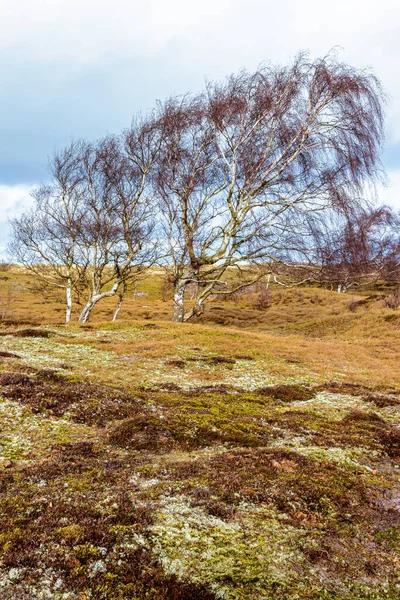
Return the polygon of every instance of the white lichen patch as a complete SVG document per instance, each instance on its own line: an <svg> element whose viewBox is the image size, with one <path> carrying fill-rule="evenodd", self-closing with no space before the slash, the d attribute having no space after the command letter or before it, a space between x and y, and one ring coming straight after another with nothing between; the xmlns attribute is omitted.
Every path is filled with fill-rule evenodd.
<svg viewBox="0 0 400 600"><path fill-rule="evenodd" d="M372 402L367 400L361 396L337 393L333 393L328 391L320 391L311 400L291 402L291 409L309 410L312 413L327 417L333 421L340 421L351 411L355 410L369 413L374 412L389 422L398 423L399 417L399 406L388 407L379 407Z"/></svg>
<svg viewBox="0 0 400 600"><path fill-rule="evenodd" d="M300 529L295 529L282 521L287 515L275 513L265 507L244 506L240 508L234 521L228 522L208 514L200 508L191 506L188 499L183 496L163 498L159 511L155 515L155 524L150 528L152 533L153 549L167 574L198 583L207 582L218 598L237 599L262 597L257 594L269 590L275 581L287 581L295 576L295 569L301 569L303 558L297 542L307 534Z"/></svg>
<svg viewBox="0 0 400 600"><path fill-rule="evenodd" d="M79 597L73 592L63 592L58 590L63 586L63 581L58 573L52 569L40 569L35 584L30 584L24 581L23 578L27 570L25 569L12 568L8 570L4 568L0 570L0 589L1 598L10 599L15 599L56 600L72 600Z"/></svg>
<svg viewBox="0 0 400 600"><path fill-rule="evenodd" d="M307 446L305 447L298 447L297 452L302 455L318 460L335 463L354 471L362 470L372 472L373 469L359 461L364 457L369 455L369 458L378 457L379 453L370 449L364 448L347 448L333 447L325 448L318 446Z"/></svg>
<svg viewBox="0 0 400 600"><path fill-rule="evenodd" d="M91 578L95 577L100 574L106 572L107 568L106 563L102 560L98 560L90 562L89 562L87 566L87 572L89 577Z"/></svg>
<svg viewBox="0 0 400 600"><path fill-rule="evenodd" d="M338 420L342 419L347 412L352 409L367 410L371 410L371 403L366 401L360 396L355 396L347 394L334 393L326 391L321 391L309 400L303 401L296 401L291 403L291 408L302 409L306 409L312 411L317 411L320 415L329 414L329 417Z"/></svg>
<svg viewBox="0 0 400 600"><path fill-rule="evenodd" d="M16 352L21 358L24 363L35 368L58 368L60 363L67 362L74 368L74 372L81 375L86 375L90 374L98 369L107 368L108 363L115 361L117 357L112 353L102 351L85 344L65 344L47 339L43 338L22 338L3 337L0 342L0 349Z"/></svg>
<svg viewBox="0 0 400 600"><path fill-rule="evenodd" d="M223 365L215 366L195 363L197 375L193 376L193 362L182 368L172 367L157 359L149 359L135 366L141 374L141 382L145 385L153 385L159 383L173 383L188 391L196 387L218 384L249 391L253 391L271 384L283 383L290 384L298 383L298 376L288 376L284 378L272 373L268 361L264 360L255 361L250 363L246 361L239 361L227 367ZM302 382L311 384L316 382L316 378L312 375L302 377Z"/></svg>
<svg viewBox="0 0 400 600"><path fill-rule="evenodd" d="M23 459L28 456L39 454L46 448L54 444L90 438L91 430L87 426L73 423L64 418L45 418L41 415L33 415L28 407L24 407L17 403L0 397L0 457L1 461L12 459Z"/></svg>
<svg viewBox="0 0 400 600"><path fill-rule="evenodd" d="M238 359L232 364L209 364L200 360L188 361L182 369L166 363L164 356L155 357L145 356L141 353L135 354L134 350L127 356L93 346L91 342L105 341L114 344L153 342L152 331L143 330L139 327L123 331L102 329L97 331L67 332L63 330L53 332L59 334L58 341L45 338L22 338L7 336L0 338L0 349L17 352L25 364L37 368L45 368L60 369L61 363L67 363L73 370L74 375L94 378L101 373L101 379L119 383L151 386L163 383L174 383L187 390L204 385L220 384L245 389L250 391L269 384L282 383L297 383L299 376L297 370L283 377L273 371L272 366L279 364L279 360L262 358L252 361ZM304 374L300 377L304 383L313 383L318 380L312 373ZM213 357L215 353L204 350L201 355ZM164 337L171 336L170 332L166 331ZM183 358L189 354L187 347ZM65 343L60 341L60 337L66 339Z"/></svg>

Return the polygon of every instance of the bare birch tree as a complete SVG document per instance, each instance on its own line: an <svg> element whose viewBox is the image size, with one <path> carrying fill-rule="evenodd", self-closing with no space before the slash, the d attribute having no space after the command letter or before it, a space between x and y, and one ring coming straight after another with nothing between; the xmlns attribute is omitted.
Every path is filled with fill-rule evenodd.
<svg viewBox="0 0 400 600"><path fill-rule="evenodd" d="M352 286L358 286L364 282L368 283L382 279L390 280L392 274L398 272L400 264L399 218L390 207L382 206L378 208L360 208L335 216L324 223L320 223L321 227L315 232L316 246L315 264L316 278L321 282L329 284L339 292L346 293Z"/></svg>
<svg viewBox="0 0 400 600"><path fill-rule="evenodd" d="M224 293L221 282L230 267L250 262L264 261L269 263L290 262L306 254L312 239L313 222L322 211L343 211L352 198L361 195L365 183L375 180L379 167L379 152L383 134L382 94L379 83L374 76L341 63L332 55L311 63L302 55L289 67L262 66L254 74L244 71L220 84L209 83L205 93L195 97L172 98L159 110L163 141L159 159L157 187L165 234L173 266L174 288L174 320L184 321L203 312L205 299L212 293ZM185 288L192 282L196 282L198 293L189 311L184 310Z"/></svg>
<svg viewBox="0 0 400 600"><path fill-rule="evenodd" d="M66 301L66 322L70 322L72 309L74 291L82 274L82 263L77 270L77 241L80 223L83 216L83 200L81 193L82 172L80 162L81 142L74 142L66 148L54 154L50 164L52 179L48 185L44 185L33 191L34 205L32 210L11 221L12 239L10 246L11 254L40 281L48 287L64 290Z"/></svg>
<svg viewBox="0 0 400 600"><path fill-rule="evenodd" d="M86 322L96 304L106 297L118 296L118 303L114 320L119 312L125 292L131 282L142 275L155 262L157 241L153 239L155 207L151 196L151 169L159 148L160 129L152 119L138 118L122 136L110 137L93 144L82 141L73 143L67 148L55 154L51 162L52 181L33 192L35 203L31 211L12 221L13 239L10 250L14 257L47 285L66 290L66 323L71 319L73 301L84 297L85 303L79 315L79 321Z"/></svg>
<svg viewBox="0 0 400 600"><path fill-rule="evenodd" d="M143 274L155 262L157 242L152 237L154 229L154 205L151 198L151 170L159 145L159 130L151 120L139 120L119 138L109 138L104 140L95 147L88 144L82 156L84 180L85 216L81 224L79 243L80 254L89 266L85 271L86 276L85 283L87 301L79 317L80 322L87 322L95 305L104 298L118 295L118 304L113 320L117 318L127 286Z"/></svg>

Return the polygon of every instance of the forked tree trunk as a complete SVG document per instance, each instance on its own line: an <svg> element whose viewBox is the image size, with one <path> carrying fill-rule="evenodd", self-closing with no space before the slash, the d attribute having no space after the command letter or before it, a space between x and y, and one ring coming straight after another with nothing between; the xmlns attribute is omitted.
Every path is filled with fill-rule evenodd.
<svg viewBox="0 0 400 600"><path fill-rule="evenodd" d="M121 283L121 281L117 281L119 282L115 282L111 290L106 292L98 293L94 293L90 299L84 307L80 315L78 320L82 323L86 323L89 319L92 311L96 304L101 300L106 297L111 297L116 294Z"/></svg>
<svg viewBox="0 0 400 600"><path fill-rule="evenodd" d="M193 317L202 315L205 310L205 302L212 293L214 289L216 281L212 281L207 283L205 287L198 286L195 301L192 308L183 316L183 322L187 322Z"/></svg>
<svg viewBox="0 0 400 600"><path fill-rule="evenodd" d="M78 321L82 323L86 323L89 319L90 316L93 309L96 304L100 299L99 295L95 296L93 296L86 304L80 313Z"/></svg>
<svg viewBox="0 0 400 600"><path fill-rule="evenodd" d="M339 293L347 293L351 286L351 284L343 283L345 284L338 284L337 291Z"/></svg>
<svg viewBox="0 0 400 600"><path fill-rule="evenodd" d="M185 277L175 282L174 287L174 297L173 320L175 322L186 322L195 316L199 316L204 313L205 308L204 303L211 293L215 285L215 281L208 283L206 287L201 287L197 284L195 300L191 309L185 313L184 305L185 303L185 292L187 285L197 278L187 273L186 272Z"/></svg>
<svg viewBox="0 0 400 600"><path fill-rule="evenodd" d="M195 316L199 316L203 314L205 309L204 304L204 300L203 298L201 299L197 299L193 307L187 313L183 315L183 317L182 321L185 322L189 321L189 320Z"/></svg>

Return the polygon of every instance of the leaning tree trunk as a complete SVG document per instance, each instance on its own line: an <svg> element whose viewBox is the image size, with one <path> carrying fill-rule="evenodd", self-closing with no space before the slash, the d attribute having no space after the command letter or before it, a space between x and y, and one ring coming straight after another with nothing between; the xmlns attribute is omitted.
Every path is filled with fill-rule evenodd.
<svg viewBox="0 0 400 600"><path fill-rule="evenodd" d="M187 313L183 315L182 321L185 322L189 321L192 318L196 316L201 316L204 312L205 308L204 303L204 299L197 299L194 305Z"/></svg>
<svg viewBox="0 0 400 600"><path fill-rule="evenodd" d="M216 281L210 281L212 282L205 283L205 287L198 286L197 291L196 297L192 308L183 316L183 322L187 322L192 318L196 316L200 316L204 313L205 309L205 302L212 293L215 287Z"/></svg>
<svg viewBox="0 0 400 600"><path fill-rule="evenodd" d="M118 302L117 307L114 313L112 320L112 322L115 322L120 311L122 305L123 299L123 295L124 294L120 293L118 298Z"/></svg>
<svg viewBox="0 0 400 600"><path fill-rule="evenodd" d="M216 281L204 282L203 285L199 284L197 274L191 274L186 272L184 277L175 281L174 288L173 322L186 322L195 316L199 316L204 313L205 308L204 303L214 289ZM194 281L198 282L197 283L196 293L192 308L185 313L185 292L187 285Z"/></svg>
<svg viewBox="0 0 400 600"><path fill-rule="evenodd" d="M78 321L82 323L86 323L89 319L92 311L96 304L101 300L106 297L110 297L116 294L121 283L121 281L117 281L119 282L115 282L111 290L106 292L98 293L94 293L90 299L84 307L79 317Z"/></svg>
<svg viewBox="0 0 400 600"><path fill-rule="evenodd" d="M86 304L80 313L78 321L82 323L86 323L89 319L92 311L94 307L100 299L100 295L96 295L91 298Z"/></svg>

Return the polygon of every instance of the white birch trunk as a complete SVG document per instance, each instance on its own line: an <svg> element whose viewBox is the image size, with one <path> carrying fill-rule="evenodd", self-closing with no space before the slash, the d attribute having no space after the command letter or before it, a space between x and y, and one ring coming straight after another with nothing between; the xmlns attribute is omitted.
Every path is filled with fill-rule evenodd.
<svg viewBox="0 0 400 600"><path fill-rule="evenodd" d="M80 314L78 321L82 323L86 323L87 322L94 307L97 302L97 300L95 295L91 300L87 302Z"/></svg>
<svg viewBox="0 0 400 600"><path fill-rule="evenodd" d="M121 293L119 296L118 304L113 316L112 321L113 322L115 322L120 311L122 305L123 297Z"/></svg>
<svg viewBox="0 0 400 600"><path fill-rule="evenodd" d="M72 287L71 282L69 279L68 282L66 290L66 323L69 323L71 319L72 309Z"/></svg>
<svg viewBox="0 0 400 600"><path fill-rule="evenodd" d="M117 281L119 282L115 282L111 290L107 292L98 293L94 293L83 309L79 317L78 321L82 323L86 323L89 319L92 311L96 304L103 298L108 297L114 296L117 292L121 282Z"/></svg>
<svg viewBox="0 0 400 600"><path fill-rule="evenodd" d="M174 294L173 301L174 299L173 316L173 322L183 322L184 318L184 299L186 284L186 280L179 280L175 285L174 290Z"/></svg>

